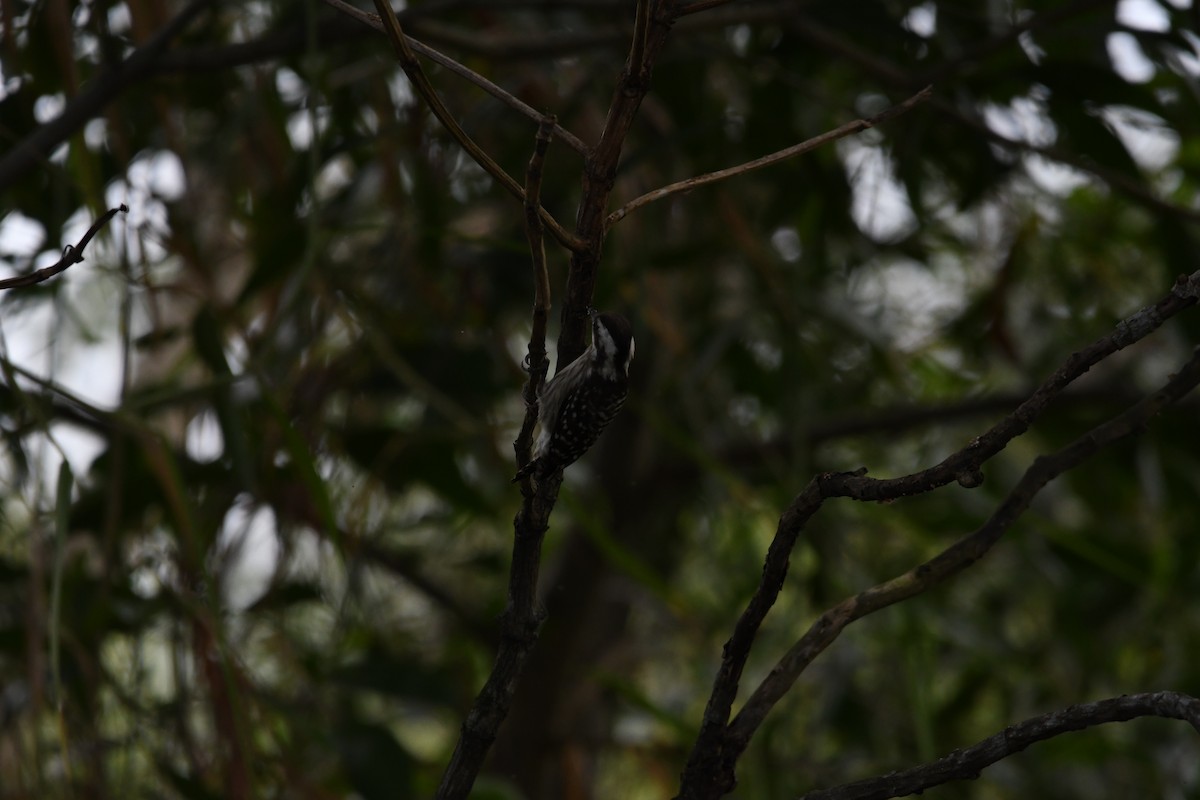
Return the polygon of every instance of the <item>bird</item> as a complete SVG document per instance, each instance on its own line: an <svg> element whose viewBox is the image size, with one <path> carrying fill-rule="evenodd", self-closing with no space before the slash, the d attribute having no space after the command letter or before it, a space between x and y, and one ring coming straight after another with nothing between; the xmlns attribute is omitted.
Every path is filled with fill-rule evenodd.
<svg viewBox="0 0 1200 800"><path fill-rule="evenodd" d="M592 326L592 343L584 353L555 375L539 392L537 437L531 461L519 470L513 483L533 474L540 479L554 470L567 467L588 451L621 408L627 396L629 371L635 352L635 343L630 322L619 314L589 310Z"/></svg>

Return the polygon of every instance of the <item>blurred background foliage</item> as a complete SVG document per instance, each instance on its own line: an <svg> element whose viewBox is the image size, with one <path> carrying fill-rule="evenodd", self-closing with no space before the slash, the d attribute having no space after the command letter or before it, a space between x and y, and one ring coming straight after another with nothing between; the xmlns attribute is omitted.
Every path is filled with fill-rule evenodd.
<svg viewBox="0 0 1200 800"><path fill-rule="evenodd" d="M11 275L53 262L107 206L130 205L65 276L1 298L0 798L420 797L431 794L468 705L491 666L518 492L510 483L532 288L520 208L457 148L415 98L381 36L318 2L212 3L148 69L96 109L54 153L3 186L0 256ZM746 1L691 14L675 27L626 148L613 205L678 179L747 161L893 104L932 82L934 99L895 121L809 155L637 210L609 236L594 305L631 317L639 341L630 404L593 452L570 470L548 539L543 591L548 618L478 792L479 798L670 798L699 720L723 642L755 583L779 513L815 471L867 468L881 478L932 465L995 422L1066 358L1195 269L1200 180L1200 44L1195 6L1183 0L939 2ZM858 623L812 666L742 759L738 797L778 798L927 761L1029 716L1105 696L1166 688L1200 695L1199 425L1191 400L1051 485L989 557L947 586ZM1035 456L1061 446L1162 383L1200 337L1194 311L1096 369L985 469L986 483L884 505L828 502L800 540L785 593L759 639L744 685L753 686L822 609L923 560L983 522ZM424 1L406 9L408 29L594 143L627 51L633 3ZM169 0L4 2L0 154L58 115L183 7ZM1195 742L1182 724L1144 719L1047 742L931 797L1195 797L1200 791ZM448 71L426 64L435 86L469 133L512 174L522 173L535 126ZM552 144L542 200L569 227L578 201L582 158ZM561 296L567 256L550 246L552 286Z"/></svg>

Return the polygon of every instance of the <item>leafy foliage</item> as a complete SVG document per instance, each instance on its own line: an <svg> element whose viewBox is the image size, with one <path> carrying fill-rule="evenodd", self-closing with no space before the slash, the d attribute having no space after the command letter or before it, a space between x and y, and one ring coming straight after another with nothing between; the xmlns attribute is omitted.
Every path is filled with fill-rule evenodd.
<svg viewBox="0 0 1200 800"><path fill-rule="evenodd" d="M14 3L4 8L0 255L14 274L52 263L106 206L131 206L65 275L3 297L0 426L3 449L0 557L0 797L410 797L431 795L472 697L492 668L517 496L510 483L532 285L521 208L473 163L417 100L381 35L316 2L211 5L141 73L114 83L115 66L181 10L177 3ZM672 797L729 631L756 582L779 514L814 472L858 469L883 477L920 470L965 445L1067 358L1195 269L1200 140L1192 11L1169 3L1113 4L1052 3L739 2L688 14L675 25L623 153L612 207L669 182L748 161L894 104L932 82L933 98L910 113L830 147L635 210L608 237L594 303L634 319L638 343L631 403L591 454L571 470L546 543L545 624L476 797ZM738 771L740 798L789 796L930 760L1038 712L1148 688L1200 693L1199 567L1200 434L1193 399L1050 485L989 557L948 585L862 621L825 652L755 738ZM984 469L985 483L885 504L828 503L802 536L783 595L757 641L742 686L751 688L824 609L933 555L986 520L1035 457L1061 447L1164 383L1200 337L1200 317L1186 312L1152 337L1104 362ZM595 143L627 52L633 3L411 3L407 30ZM1043 743L972 782L929 790L930 797L1181 796L1199 791L1180 727L1142 720ZM528 162L536 125L448 70L426 66L437 90L471 136L513 176ZM546 163L542 204L570 229L585 160L556 140ZM14 172L18 146L63 113L83 115L64 139ZM53 477L64 456L74 469L67 516L55 527ZM550 248L551 285L563 297L567 254Z"/></svg>

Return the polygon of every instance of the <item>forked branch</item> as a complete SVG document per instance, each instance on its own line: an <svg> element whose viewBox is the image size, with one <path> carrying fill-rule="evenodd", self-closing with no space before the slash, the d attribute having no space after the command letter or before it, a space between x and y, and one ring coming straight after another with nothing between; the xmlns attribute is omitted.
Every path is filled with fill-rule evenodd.
<svg viewBox="0 0 1200 800"><path fill-rule="evenodd" d="M769 711L781 699L812 660L832 643L849 624L881 609L923 593L953 577L983 558L1026 510L1036 495L1053 479L1084 462L1105 447L1141 431L1153 417L1200 385L1200 347L1178 372L1158 391L1144 398L1124 412L1088 431L1057 452L1037 458L988 520L977 530L954 543L930 560L893 579L864 591L826 611L792 647L750 697L729 728L730 739L747 743Z"/></svg>
<svg viewBox="0 0 1200 800"><path fill-rule="evenodd" d="M971 488L981 482L980 466L1026 430L1068 385L1109 355L1146 337L1174 315L1195 304L1200 296L1199 272L1179 278L1168 295L1119 322L1113 332L1073 355L1010 415L935 466L907 476L880 480L866 477L865 471L819 475L809 482L783 514L766 557L760 582L726 644L697 739L685 770L681 798L715 797L733 788L735 762L770 709L790 687L802 670L853 620L901 599L900 594L914 591L917 584L950 564L949 559L966 554L979 558L987 549L971 550L991 536L998 537L1024 508L1033 493L1056 475L1090 455L1106 435L1109 441L1134 431L1167 402L1172 402L1194 386L1200 375L1197 355L1165 388L1054 456L1037 460L990 521L979 532L952 547L954 555L943 555L909 575L870 590L827 611L789 652L747 702L736 720L729 724L731 710L750 651L758 631L782 589L793 547L809 520L829 497L842 497L870 501L884 501L931 491L954 481Z"/></svg>

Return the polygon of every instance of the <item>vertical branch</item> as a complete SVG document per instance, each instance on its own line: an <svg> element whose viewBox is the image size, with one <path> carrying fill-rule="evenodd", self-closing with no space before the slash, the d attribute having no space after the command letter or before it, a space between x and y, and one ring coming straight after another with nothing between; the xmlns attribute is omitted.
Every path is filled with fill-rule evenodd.
<svg viewBox="0 0 1200 800"><path fill-rule="evenodd" d="M545 612L536 603L541 547L562 480L561 468L539 480L535 491L526 477L522 484L523 505L514 519L514 542L507 603L501 622L501 638L494 668L465 718L458 741L435 797L439 800L466 800L500 726L508 714L518 679L535 642ZM541 120L533 154L527 168L525 189L526 231L530 246L534 277L533 329L528 347L529 376L523 391L527 413L514 446L519 467L528 463L533 429L537 419L537 395L547 371L545 340L550 300L539 199L544 157L552 136L555 119L549 115Z"/></svg>
<svg viewBox="0 0 1200 800"><path fill-rule="evenodd" d="M676 3L671 0L645 0L638 4L634 38L626 64L615 88L601 138L586 159L583 177L583 193L577 217L575 235L581 246L573 251L562 312L560 336L558 344L558 363L568 364L585 350L587 310L592 301L605 233L606 207L614 185L621 151L641 103L649 89L654 64L667 39L676 16Z"/></svg>
<svg viewBox="0 0 1200 800"><path fill-rule="evenodd" d="M557 223L541 208L537 216L572 253L558 349L558 364L569 364L583 351L586 311L591 303L605 232L606 206L613 187L621 150L639 106L649 89L651 70L674 22L674 0L645 0L639 3L635 35L628 60L615 89L601 139L587 157L583 175L583 190L574 236L563 237L553 228ZM464 721L458 742L435 797L439 800L465 800L512 702L516 681L535 642L544 613L537 605L536 596L541 546L562 481L562 470L557 470L538 481L535 490L523 483L523 504L514 521L515 537L507 606L502 618L501 642L493 670ZM530 343L530 380L525 393L527 404L537 395L530 393L544 375L544 317L549 307L549 284L542 254L540 226L527 226L535 267L534 333ZM385 0L374 0L398 51L411 80L424 79ZM535 150L528 175L526 190L515 194L522 197L540 186L541 158ZM527 411L528 433L524 428L514 444L520 461L528 458L528 439L532 432L531 411ZM539 140L548 139L550 122L539 129ZM526 198L527 209L541 207Z"/></svg>
<svg viewBox="0 0 1200 800"><path fill-rule="evenodd" d="M649 22L649 7L652 0L638 0L636 11L635 26L628 67L631 73L635 75L641 75L645 65L645 54L646 34Z"/></svg>
<svg viewBox="0 0 1200 800"><path fill-rule="evenodd" d="M543 226L539 211L544 158L554 131L556 120L555 116L545 116L540 122L535 143L535 149L526 171L525 194L525 223L532 261L534 285L534 302L532 312L532 329L526 360L529 377L522 394L526 408L526 414L519 434L514 444L518 469L523 467L530 461L532 437L538 416L537 397L549 368L545 346L548 317L551 306L551 294L544 247ZM527 477L522 487L527 491L529 486Z"/></svg>

